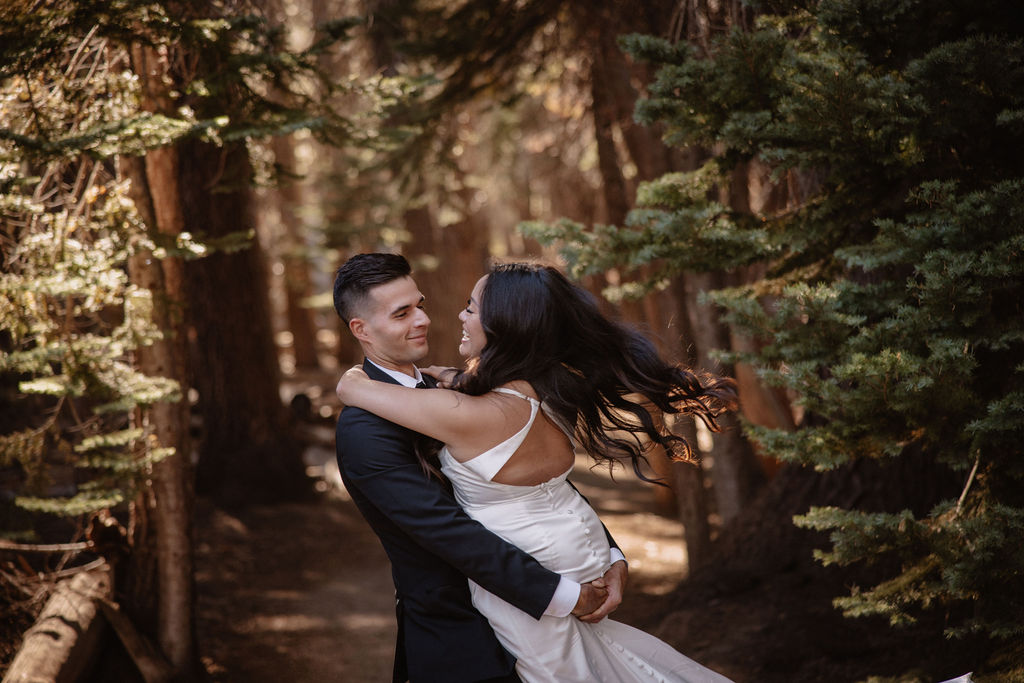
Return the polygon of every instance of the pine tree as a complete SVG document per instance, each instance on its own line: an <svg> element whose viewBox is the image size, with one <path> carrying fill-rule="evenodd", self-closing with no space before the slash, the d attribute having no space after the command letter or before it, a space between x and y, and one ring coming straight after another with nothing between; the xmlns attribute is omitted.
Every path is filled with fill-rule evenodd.
<svg viewBox="0 0 1024 683"><path fill-rule="evenodd" d="M57 30L81 18L69 13L57 16L44 12L31 20L23 15L4 16L3 94L2 204L4 273L0 277L0 313L5 329L0 366L7 386L29 396L25 414L13 407L0 446L4 466L16 462L45 481L41 461L48 452L96 474L106 471L111 477L91 477L72 496L60 498L25 496L19 504L33 509L79 515L114 506L130 495L124 487L168 452L130 424L134 408L182 398L176 381L142 375L132 366L131 353L162 335L151 323L152 294L129 283L126 262L136 250L154 247L128 196L127 182L119 182L110 159L115 150L140 151L157 136L176 137L194 129L189 123L164 121L140 114L132 104L136 88L123 56L112 58L97 41Z"/></svg>
<svg viewBox="0 0 1024 683"><path fill-rule="evenodd" d="M9 3L0 7L0 360L0 468L14 495L1 501L5 535L31 539L37 518L25 516L24 510L72 519L80 532L90 517L117 515L133 532L110 556L119 561L118 599L144 632L154 637L174 670L185 676L197 664L191 610L191 469L188 455L156 435L187 431L187 411L163 408L183 400L184 372L155 360L151 349L175 335L182 340L182 300L166 300L170 289L157 289L159 264L245 249L252 237L244 230L205 239L195 233L162 231L150 197L155 178L138 169L160 166L154 158L139 160L154 150L165 152L188 141L212 147L230 145L245 156L247 142L304 128L328 142L352 141L354 126L332 112L327 99L341 91L317 70L316 56L343 36L352 21L334 21L305 52L287 51L280 42L281 33L254 14L196 15L184 3L55 0L41 3ZM151 72L136 73L132 57L147 51L177 58L179 106L151 107ZM187 59L200 54L209 65ZM184 425L167 425L184 414Z"/></svg>
<svg viewBox="0 0 1024 683"><path fill-rule="evenodd" d="M806 418L795 432L747 426L747 434L773 457L826 472L852 460L918 457L955 471L963 486L926 512L815 508L796 520L801 526L831 531L831 548L817 554L826 565L896 561L889 578L835 600L846 615L883 614L894 624L910 623L925 609L949 609L948 635L978 633L1003 641L1024 633L1024 468L1024 258L1024 14L1012 3L993 0L977 3L857 0L825 0L819 3L763 2L752 30L733 29L705 50L648 36L629 36L622 43L633 55L660 65L648 99L637 108L638 120L663 125L668 143L710 151L706 162L695 172L667 175L644 186L626 224L587 231L570 221L538 230L545 238L566 240L565 252L578 275L613 267L654 269L640 287L657 288L679 272L728 270L765 273L752 284L711 293L734 328L761 342L759 350L729 358L752 362L766 381L794 392ZM719 201L737 166L751 161L771 166L774 183L788 196L785 209L767 213L739 212Z"/></svg>

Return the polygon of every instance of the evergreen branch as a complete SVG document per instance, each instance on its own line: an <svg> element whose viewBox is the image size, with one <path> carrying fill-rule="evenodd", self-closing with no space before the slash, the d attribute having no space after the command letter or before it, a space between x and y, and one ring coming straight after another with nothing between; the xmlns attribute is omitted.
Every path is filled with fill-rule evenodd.
<svg viewBox="0 0 1024 683"><path fill-rule="evenodd" d="M187 137L205 137L226 126L228 120L223 117L200 121L190 121L170 118L159 114L142 113L119 120L101 124L73 135L55 139L49 139L20 134L7 128L0 128L0 139L16 143L15 152L0 155L0 161L13 160L27 153L36 158L68 158L85 153L95 154L100 159L120 153L140 154L147 150L165 146Z"/></svg>

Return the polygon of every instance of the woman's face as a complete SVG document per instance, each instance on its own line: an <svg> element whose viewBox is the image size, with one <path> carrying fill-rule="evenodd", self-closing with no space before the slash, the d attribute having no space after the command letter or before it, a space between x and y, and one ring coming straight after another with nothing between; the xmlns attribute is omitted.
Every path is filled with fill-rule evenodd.
<svg viewBox="0 0 1024 683"><path fill-rule="evenodd" d="M459 318L462 323L462 336L459 347L459 352L463 357L470 358L477 356L481 353L486 344L486 339L480 317L480 302L487 277L486 275L478 280L472 291L466 308L459 313Z"/></svg>

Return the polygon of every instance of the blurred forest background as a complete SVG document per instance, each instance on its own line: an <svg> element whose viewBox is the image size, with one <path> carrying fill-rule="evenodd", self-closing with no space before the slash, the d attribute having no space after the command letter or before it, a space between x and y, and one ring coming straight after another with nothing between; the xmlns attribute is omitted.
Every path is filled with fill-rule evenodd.
<svg viewBox="0 0 1024 683"><path fill-rule="evenodd" d="M682 420L665 425L701 445L699 468L651 453L651 467L672 487L650 491L662 512L684 526L688 578L662 605L659 634L684 651L721 603L738 606L711 632L736 681L939 681L973 671L976 680L1024 680L1024 9L1013 0L292 0L7 0L0 8L0 598L5 667L58 581L88 575L148 681L203 676L195 634L194 513L197 496L225 509L306 499L312 490L303 462L304 426L334 421L333 378L360 355L330 306L333 270L352 253L397 250L411 259L432 320L432 362L456 364L459 309L491 258L542 257L558 261L620 317L646 329L669 358L736 377L743 410L713 437ZM742 605L777 611L777 630L744 628Z"/></svg>

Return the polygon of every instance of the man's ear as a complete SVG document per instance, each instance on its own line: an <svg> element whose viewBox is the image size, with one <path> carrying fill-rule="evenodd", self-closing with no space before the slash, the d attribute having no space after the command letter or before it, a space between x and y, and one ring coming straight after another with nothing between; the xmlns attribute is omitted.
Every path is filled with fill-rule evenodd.
<svg viewBox="0 0 1024 683"><path fill-rule="evenodd" d="M359 318L354 317L349 320L348 327L355 338L360 341L369 341L365 321Z"/></svg>

